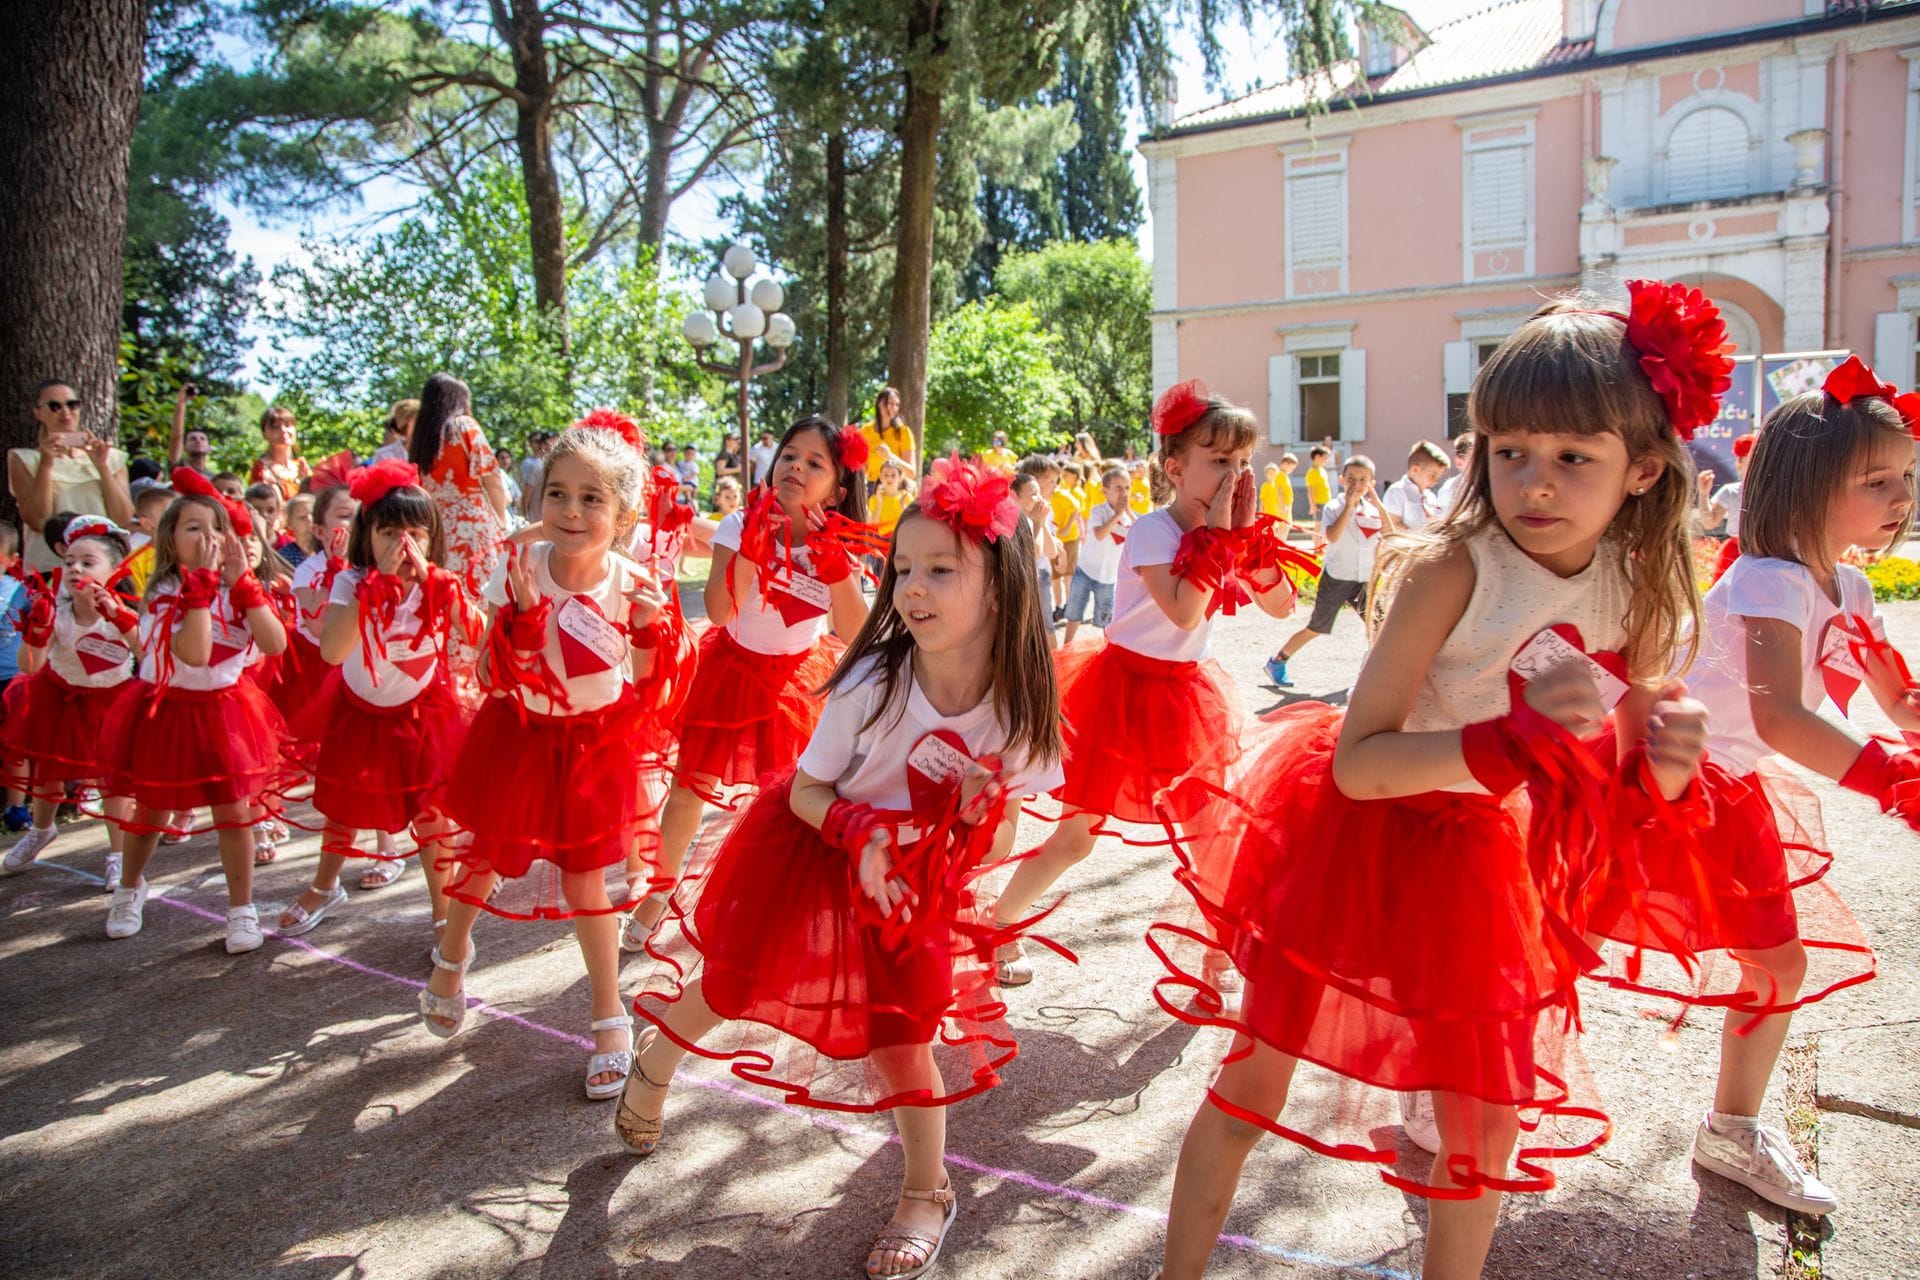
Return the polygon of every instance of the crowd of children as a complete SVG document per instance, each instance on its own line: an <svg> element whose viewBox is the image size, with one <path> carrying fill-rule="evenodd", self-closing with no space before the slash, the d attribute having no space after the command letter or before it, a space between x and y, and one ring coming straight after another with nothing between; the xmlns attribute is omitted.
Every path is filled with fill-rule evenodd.
<svg viewBox="0 0 1920 1280"><path fill-rule="evenodd" d="M587 976L594 1042L583 1081L633 1155L663 1155L675 1068L692 1052L804 1107L893 1112L903 1148L900 1197L865 1274L902 1280L933 1267L960 1205L944 1163L946 1108L999 1084L1018 1047L1000 991L1032 981L1048 891L1106 837L1160 849L1194 914L1139 922L1164 969L1155 994L1173 1015L1235 1035L1178 1156L1163 1275L1203 1273L1253 1144L1267 1131L1366 1164L1430 1203L1424 1275L1480 1275L1506 1193L1552 1188L1554 1166L1604 1143L1610 1120L1579 1059L1576 985L1583 976L1726 1012L1717 1081L1692 1146L1696 1164L1814 1215L1838 1203L1760 1110L1794 1010L1872 976L1873 956L1830 888L1816 803L1774 763L1784 755L1920 828L1920 756L1816 713L1863 687L1899 729L1920 734L1920 696L1848 551L1896 546L1912 525L1919 404L1850 359L1818 390L1786 402L1741 451L1737 486L1694 475L1686 443L1714 414L1732 366L1719 313L1694 289L1634 280L1625 310L1573 296L1543 306L1484 364L1452 450L1421 441L1383 493L1370 458L1309 450L1305 522L1295 522L1293 454L1254 476L1255 417L1189 381L1157 400L1151 458L1109 463L1085 436L1065 456L937 458L924 474L853 427L803 417L778 440L762 484L718 492L711 520L677 508L675 472L650 465L638 425L602 409L546 447L529 513L477 598L445 569L442 519L411 465L388 457L344 476L227 487L188 468L136 495L134 531L92 516L49 523L56 573L0 579L0 757L31 818L2 869L24 871L55 841L57 806L76 800L110 824L108 936L138 934L155 846L209 815L227 885L229 952L263 944L251 879L287 821L322 831L312 883L276 921L281 935L306 933L347 902L342 868L366 857L383 883L413 837L436 930L419 1013L435 1037L462 1030L479 918L570 920ZM1349 606L1369 629L1371 652L1344 706L1302 700L1254 727L1209 646L1214 618L1244 608L1286 620L1310 583L1312 613L1267 662L1272 681ZM1288 1092L1302 1059L1398 1103L1407 1137L1436 1156L1421 1172L1356 1102L1296 1116ZM1740 551L1702 601L1690 540L1699 517L1733 517ZM672 569L688 545L711 551L702 632L683 618ZM1037 804L1053 828L1038 849L1014 850L1017 817ZM621 950L649 957L637 1000L622 992Z"/></svg>

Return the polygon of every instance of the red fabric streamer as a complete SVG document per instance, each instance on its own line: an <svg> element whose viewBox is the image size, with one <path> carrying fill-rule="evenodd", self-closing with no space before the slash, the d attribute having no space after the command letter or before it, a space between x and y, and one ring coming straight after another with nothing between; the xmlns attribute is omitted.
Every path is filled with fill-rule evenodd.
<svg viewBox="0 0 1920 1280"><path fill-rule="evenodd" d="M229 601L237 612L244 614L258 608L273 606L273 598L252 572L248 570L242 573L228 590Z"/></svg>
<svg viewBox="0 0 1920 1280"><path fill-rule="evenodd" d="M856 862L863 854L874 832L885 827L879 809L837 797L830 805L820 828L822 839L828 844L849 854Z"/></svg>
<svg viewBox="0 0 1920 1280"><path fill-rule="evenodd" d="M771 487L767 486L756 490L744 514L739 555L760 567L767 576L767 584L790 581L795 569L790 543L792 522L780 505ZM764 584L761 592L763 608L771 607Z"/></svg>
<svg viewBox="0 0 1920 1280"><path fill-rule="evenodd" d="M1156 435L1164 437L1178 435L1186 430L1205 413L1211 402L1211 395L1203 381L1192 379L1174 385L1164 392L1154 406L1151 415L1151 424Z"/></svg>
<svg viewBox="0 0 1920 1280"><path fill-rule="evenodd" d="M405 600L407 589L397 576L389 575L375 569L368 572L356 589L358 639L369 678L377 687L378 678L375 656L385 658L388 652L384 634L392 626L399 607Z"/></svg>
<svg viewBox="0 0 1920 1280"><path fill-rule="evenodd" d="M181 576L178 598L182 609L189 610L210 608L219 595L221 585L218 571L202 568L185 571Z"/></svg>
<svg viewBox="0 0 1920 1280"><path fill-rule="evenodd" d="M20 630L20 642L27 647L39 649L47 647L51 639L55 623L55 604L52 592L43 590L35 590Z"/></svg>
<svg viewBox="0 0 1920 1280"><path fill-rule="evenodd" d="M1890 754L1878 740L1869 740L1847 772L1839 781L1844 788L1872 797L1884 812L1897 816L1914 829L1920 830L1920 754L1909 750Z"/></svg>
<svg viewBox="0 0 1920 1280"><path fill-rule="evenodd" d="M489 683L494 690L510 694L519 688L545 696L557 709L571 710L571 702L564 682L545 659L544 652L547 622L551 613L551 602L543 599L531 609L523 611L511 600L496 611L488 647Z"/></svg>
<svg viewBox="0 0 1920 1280"><path fill-rule="evenodd" d="M1237 576L1243 539L1241 531L1215 528L1203 525L1188 531L1182 538L1171 567L1171 573L1198 589L1214 593L1206 608L1208 618L1221 612L1233 617L1240 605L1250 603L1251 597Z"/></svg>
<svg viewBox="0 0 1920 1280"><path fill-rule="evenodd" d="M631 647L652 653L652 662L648 673L636 686L643 705L664 723L676 723L691 686L697 663L697 644L676 603L670 601L647 625L635 627L630 618L625 630Z"/></svg>
<svg viewBox="0 0 1920 1280"><path fill-rule="evenodd" d="M1321 562L1310 555L1293 547L1288 541L1289 522L1274 516L1263 514L1256 518L1255 524L1241 532L1241 546L1237 569L1243 580L1268 570L1278 571L1286 583L1290 572L1298 572L1310 580L1319 578L1322 571Z"/></svg>
<svg viewBox="0 0 1920 1280"><path fill-rule="evenodd" d="M859 558L868 555L885 555L891 543L874 525L855 521L837 512L829 512L820 528L809 529L806 542L811 555L815 576L830 585L843 580L852 573Z"/></svg>

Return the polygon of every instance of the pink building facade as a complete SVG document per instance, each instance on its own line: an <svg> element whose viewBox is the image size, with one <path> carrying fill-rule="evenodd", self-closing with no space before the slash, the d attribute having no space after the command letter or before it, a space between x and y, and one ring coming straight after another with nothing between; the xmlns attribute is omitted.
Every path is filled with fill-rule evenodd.
<svg viewBox="0 0 1920 1280"><path fill-rule="evenodd" d="M1510 0L1426 33L1408 20L1361 33L1360 56L1311 88L1328 109L1307 114L1308 86L1296 80L1160 124L1140 145L1148 161L1154 260L1153 362L1156 390L1194 376L1263 417L1269 456L1331 435L1343 453L1370 453L1386 478L1400 474L1409 447L1463 430L1465 395L1481 361L1547 294L1641 276L1690 281L1721 303L1741 354L1854 350L1901 385L1916 383L1920 268L1920 3L1808 0Z"/></svg>

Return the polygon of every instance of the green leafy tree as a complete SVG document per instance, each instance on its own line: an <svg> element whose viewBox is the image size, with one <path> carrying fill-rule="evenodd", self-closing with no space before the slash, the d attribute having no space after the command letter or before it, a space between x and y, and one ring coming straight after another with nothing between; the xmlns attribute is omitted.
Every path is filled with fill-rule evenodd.
<svg viewBox="0 0 1920 1280"><path fill-rule="evenodd" d="M1003 259L994 280L996 295L1029 307L1049 336L1053 362L1063 378L1067 397L1055 426L1066 432L1090 430L1103 447L1116 455L1129 438L1136 436L1149 411L1151 392L1151 271L1132 240L1112 240L1091 244L1061 241L1034 252L1016 252Z"/></svg>
<svg viewBox="0 0 1920 1280"><path fill-rule="evenodd" d="M967 454L986 447L995 432L1005 432L1015 452L1029 452L1056 446L1060 437L1052 425L1068 405L1067 387L1051 360L1051 344L1033 310L1024 304L989 299L957 307L935 327L930 350L926 442L936 456L954 447Z"/></svg>

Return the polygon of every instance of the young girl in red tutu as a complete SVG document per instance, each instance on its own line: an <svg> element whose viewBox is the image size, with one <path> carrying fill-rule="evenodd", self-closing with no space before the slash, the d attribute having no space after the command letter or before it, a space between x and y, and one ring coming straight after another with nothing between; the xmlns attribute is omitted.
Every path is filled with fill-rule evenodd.
<svg viewBox="0 0 1920 1280"><path fill-rule="evenodd" d="M272 690L274 701L295 732L297 720L319 692L331 670L320 654L319 625L326 608L332 583L345 566L345 550L357 505L345 485L334 485L320 492L314 499L314 532L323 553L307 556L294 569L289 581L294 607L287 652L282 655Z"/></svg>
<svg viewBox="0 0 1920 1280"><path fill-rule="evenodd" d="M845 642L858 632L868 612L856 566L873 545L865 521L864 472L867 444L858 427L837 428L817 416L795 421L779 442L769 485L754 489L746 508L723 519L712 536L712 560L703 598L709 625L700 642L698 669L676 724L678 755L672 788L661 818L661 870L676 875L708 802L731 807L765 775L792 766L813 728L822 704L818 694ZM664 892L641 904L624 932L623 947L638 951L667 908Z"/></svg>
<svg viewBox="0 0 1920 1280"><path fill-rule="evenodd" d="M596 1046L584 1082L591 1099L617 1097L632 1061L631 1025L618 989L618 913L636 901L625 880L629 852L656 820L668 740L662 711L676 697L679 673L692 658L684 624L655 579L614 549L629 538L644 496L646 464L638 428L625 418L620 432L576 425L561 435L545 461L539 538L525 549L511 542L483 593L493 609L479 675L488 692L448 777L442 809L473 841L453 854L446 924L420 1008L428 1031L443 1038L458 1032L467 1010L462 977L472 958L471 928L482 909L511 918L572 918L586 965Z"/></svg>
<svg viewBox="0 0 1920 1280"><path fill-rule="evenodd" d="M121 880L110 901L107 935L123 939L140 931L147 888L143 873L171 813L210 806L229 898L226 945L230 954L256 950L264 941L251 895L254 845L250 830L262 812L261 800L278 771L285 722L246 671L257 655L274 656L286 646L285 633L268 594L251 570L243 533L251 533L251 518L243 502L221 497L200 474L183 467L172 473L178 498L163 515L154 539L155 561L140 627L141 666L109 711L102 733L107 794L132 796L136 807L129 825Z"/></svg>
<svg viewBox="0 0 1920 1280"><path fill-rule="evenodd" d="M1701 654L1689 682L1710 713L1707 766L1696 842L1652 844L1631 877L1619 876L1592 916L1595 932L1690 961L1724 949L1737 963L1727 984L1707 965L1689 964L1693 975L1647 969L1620 977L1621 984L1726 1009L1714 1103L1695 1134L1693 1161L1793 1211L1821 1216L1838 1206L1834 1192L1800 1165L1784 1132L1757 1119L1794 1009L1873 976L1874 961L1849 913L1822 878L1832 858L1822 839L1818 800L1778 766L1778 755L1870 796L1912 826L1920 827L1920 758L1908 749L1890 753L1868 734L1818 714L1828 696L1844 711L1861 685L1903 732L1920 732L1920 696L1902 660L1888 648L1870 583L1858 569L1839 562L1850 547L1878 550L1903 543L1914 513L1914 439L1920 427L1920 395L1899 395L1852 356L1817 390L1781 404L1758 437L1742 490L1741 553L1707 595Z"/></svg>
<svg viewBox="0 0 1920 1280"><path fill-rule="evenodd" d="M20 665L25 675L8 688L0 757L24 772L14 783L30 798L32 827L0 862L0 874L11 874L29 867L56 839L55 816L70 784L98 784L105 773L102 728L109 709L131 675L139 621L137 612L112 589L117 568L129 555L128 534L99 516L79 516L67 527L66 548L56 590L36 597L21 632ZM124 829L132 805L123 797L109 797L104 804L110 845L103 872L108 892L120 880Z"/></svg>
<svg viewBox="0 0 1920 1280"><path fill-rule="evenodd" d="M1259 428L1249 411L1209 394L1196 380L1171 388L1154 407L1156 496L1165 504L1135 521L1122 546L1112 614L1103 641L1062 649L1057 656L1067 746L1061 820L1036 855L1021 862L998 898L996 923L1018 923L1062 873L1086 857L1109 820L1159 824L1190 820L1207 827L1201 796L1223 785L1240 752L1240 716L1231 680L1208 655L1214 614L1252 599L1269 617L1284 618L1293 611L1296 595L1271 556L1262 561L1261 551L1284 541L1271 535L1271 518L1256 528L1256 487L1250 461ZM1016 940L1004 948L999 977L1005 986L1031 982L1033 971ZM1168 803L1160 793L1184 779L1194 784ZM1149 843L1172 840L1171 825Z"/></svg>
<svg viewBox="0 0 1920 1280"><path fill-rule="evenodd" d="M1002 473L955 459L935 462L919 500L899 521L874 610L829 682L826 706L798 764L774 774L721 840L709 866L691 871L673 898L677 931L650 946L666 961L635 1006L650 1021L615 1122L620 1141L633 1154L649 1155L659 1141L668 1086L686 1051L727 1062L742 1079L779 1089L791 1103L840 1110L894 1109L906 1164L898 1208L867 1259L868 1276L917 1277L932 1265L957 1208L943 1165L946 1104L991 1087L1016 1050L992 981L993 933L980 925L969 887L984 863L1010 850L1021 797L1056 785L1061 747L1057 700L1031 543ZM725 1022L736 1035L728 1044L712 1034Z"/></svg>
<svg viewBox="0 0 1920 1280"><path fill-rule="evenodd" d="M326 821L313 882L279 917L282 935L307 933L348 896L337 880L359 829L373 829L392 842L393 834L411 829L419 848L436 926L446 921L443 860L450 830L438 810L446 776L464 736L465 717L454 694L448 663L452 635L469 630L468 607L456 579L441 566L446 549L437 507L422 488L413 464L389 460L355 473L346 500L329 509L358 508L341 563L328 588L316 653L334 671L292 727L304 769L313 777L312 805Z"/></svg>
<svg viewBox="0 0 1920 1280"><path fill-rule="evenodd" d="M1183 867L1183 878L1246 979L1241 1013L1203 1017L1161 992L1163 1005L1189 1021L1232 1027L1236 1040L1185 1138L1176 1176L1163 1275L1172 1280L1201 1276L1251 1148L1269 1130L1323 1153L1377 1165L1392 1186L1431 1198L1423 1275L1433 1280L1480 1275L1505 1190L1548 1190L1555 1181L1540 1160L1589 1152L1606 1138L1606 1116L1574 1093L1575 979L1595 959L1579 933L1609 814L1654 812L1692 784L1705 738L1704 713L1664 676L1698 615L1687 528L1691 481L1683 440L1714 416L1731 367L1719 314L1697 291L1635 280L1630 317L1567 299L1538 310L1484 365L1469 400L1477 444L1459 504L1444 521L1391 547L1382 587L1386 615L1344 712L1320 703L1285 709L1239 789L1252 820L1231 863ZM1350 1086L1330 1113L1280 1117L1302 1059L1379 1090L1432 1091L1441 1147L1427 1179L1387 1171L1400 1156L1362 1109ZM1610 711L1618 741L1633 751L1579 741L1601 733ZM1206 981L1178 968L1167 982L1193 991ZM1511 1176L1508 1161L1523 1125L1529 1136Z"/></svg>

